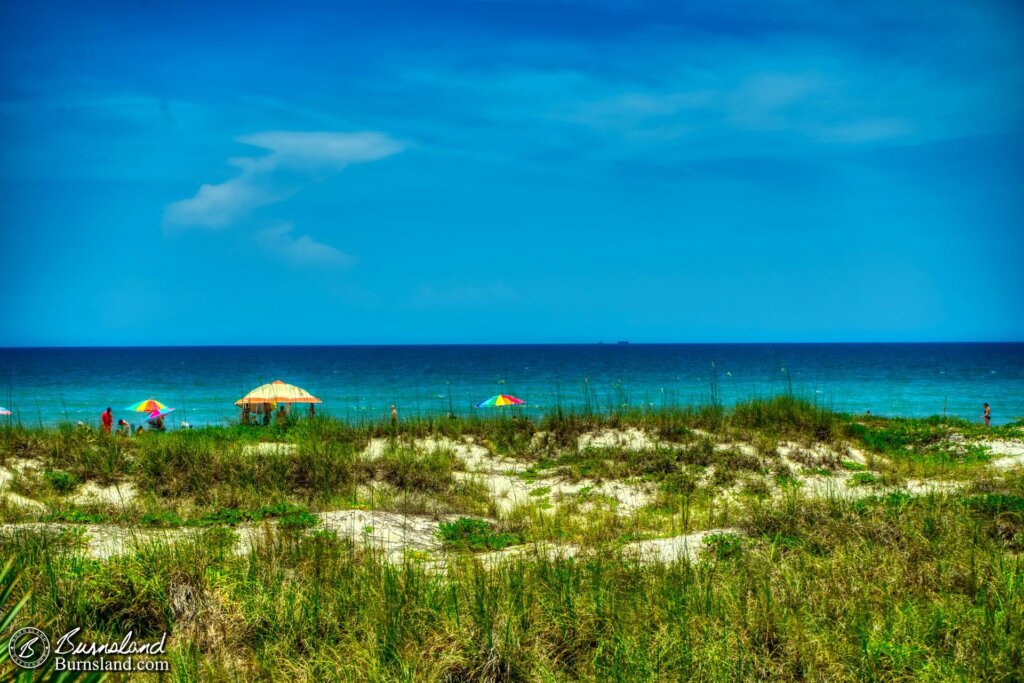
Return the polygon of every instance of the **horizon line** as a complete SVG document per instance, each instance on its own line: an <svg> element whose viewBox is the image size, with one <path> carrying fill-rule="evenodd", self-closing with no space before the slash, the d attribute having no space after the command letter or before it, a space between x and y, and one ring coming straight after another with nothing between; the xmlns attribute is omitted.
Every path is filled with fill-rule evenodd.
<svg viewBox="0 0 1024 683"><path fill-rule="evenodd" d="M1024 340L921 340L819 341L742 341L660 342L619 340L614 341L564 342L423 342L345 343L272 343L250 344L226 343L202 344L142 344L26 345L0 346L0 351L28 350L119 349L258 348L336 348L423 347L526 347L549 346L692 346L819 345L925 345L972 344L977 345L1024 344Z"/></svg>

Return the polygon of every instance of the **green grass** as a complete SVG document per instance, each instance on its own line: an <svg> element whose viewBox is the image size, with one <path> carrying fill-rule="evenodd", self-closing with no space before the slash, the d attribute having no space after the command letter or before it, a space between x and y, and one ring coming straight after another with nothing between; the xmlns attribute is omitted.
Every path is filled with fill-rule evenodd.
<svg viewBox="0 0 1024 683"><path fill-rule="evenodd" d="M117 635L130 628L144 638L174 632L170 654L178 680L221 679L416 680L648 680L1015 680L1024 665L1024 567L999 532L998 515L1019 508L1019 493L1005 498L921 499L763 505L740 524L747 538L725 533L705 539L709 550L699 564L639 565L612 552L560 559L528 556L494 569L463 561L440 573L413 559L395 566L324 534L258 546L250 556L232 556L219 536L148 547L114 562L84 562L30 538L0 541L34 596L24 609L36 620L53 620L56 626L82 625L89 633ZM479 520L466 519L445 527L447 537L469 549L492 549L495 532Z"/></svg>
<svg viewBox="0 0 1024 683"><path fill-rule="evenodd" d="M537 420L504 416L353 424L320 418L267 429L217 427L123 439L85 430L0 428L0 464L16 473L12 487L48 505L44 514L0 506L4 521L61 522L53 527L24 526L0 535L0 556L12 558L21 592L32 590L19 618L58 630L80 625L90 637L119 640L128 629L145 639L169 630L173 680L567 681L704 680L880 681L1021 680L1024 654L1024 476L990 470L979 438L1024 436L1024 424L988 429L953 420L863 420L785 396L737 405L597 414L556 411ZM350 507L381 509L441 519L439 539L451 554L429 555L413 549L399 561L320 526L316 512ZM465 477L453 452L413 448L414 438L469 438L519 462L518 474L533 487L526 503L498 515L483 486ZM699 561L643 564L621 550L627 542L714 528L734 529L705 537ZM146 533L130 553L99 561L80 552L93 524L108 523L136 530L187 528L187 533ZM811 498L779 453L785 441L803 473L848 478L864 498ZM579 435L608 428L636 428L665 443L645 450L577 447ZM605 480L640 480L652 488L651 503L626 515L597 491ZM86 484L134 486L139 496L129 504L72 504L73 494ZM970 481L962 493L915 496L892 487L904 478L933 476ZM543 477L594 480L579 496L552 497ZM250 550L236 555L239 525L262 524ZM521 545L508 563L492 564L477 554ZM548 556L545 544L572 544L577 555ZM259 441L291 444L294 450L254 452ZM372 439L385 440L377 458L363 455ZM847 443L863 452L866 466L844 450ZM826 462L814 460L825 446L838 454ZM14 467L32 459L38 468Z"/></svg>
<svg viewBox="0 0 1024 683"><path fill-rule="evenodd" d="M453 522L444 522L440 524L439 535L444 542L446 547L457 550L469 550L473 551L498 550L520 543L521 539L515 534L498 532L485 520L466 518L461 518Z"/></svg>
<svg viewBox="0 0 1024 683"><path fill-rule="evenodd" d="M850 478L850 486L871 486L881 484L881 479L876 474L860 471L862 472L855 472Z"/></svg>
<svg viewBox="0 0 1024 683"><path fill-rule="evenodd" d="M730 533L716 533L703 537L702 543L710 549L716 559L721 560L737 556L742 552L742 541L737 535Z"/></svg>
<svg viewBox="0 0 1024 683"><path fill-rule="evenodd" d="M56 509L44 518L46 522L57 522L81 524L100 524L108 521L107 515L95 513L90 513L74 508Z"/></svg>
<svg viewBox="0 0 1024 683"><path fill-rule="evenodd" d="M44 479L55 492L67 494L74 490L80 483L78 477L73 474L56 470L49 470L44 473Z"/></svg>

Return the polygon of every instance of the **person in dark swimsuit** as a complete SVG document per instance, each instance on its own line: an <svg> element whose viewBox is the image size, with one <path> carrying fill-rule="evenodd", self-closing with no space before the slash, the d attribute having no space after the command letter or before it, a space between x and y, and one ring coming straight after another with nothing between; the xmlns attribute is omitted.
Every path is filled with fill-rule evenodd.
<svg viewBox="0 0 1024 683"><path fill-rule="evenodd" d="M985 427L990 427L991 411L990 407L988 403L983 404L984 409L983 418Z"/></svg>

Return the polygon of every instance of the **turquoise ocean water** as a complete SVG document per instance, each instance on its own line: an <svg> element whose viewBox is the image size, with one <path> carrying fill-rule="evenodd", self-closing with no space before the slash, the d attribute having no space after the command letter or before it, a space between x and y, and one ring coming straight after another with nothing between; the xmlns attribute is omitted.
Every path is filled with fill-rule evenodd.
<svg viewBox="0 0 1024 683"><path fill-rule="evenodd" d="M991 404L995 425L1024 417L1024 343L1000 344L817 344L651 345L628 344L472 346L223 347L0 349L0 404L14 410L11 420L30 425L55 424L64 420L97 423L100 412L109 404L117 417L133 418L123 408L150 396L176 408L171 424L186 420L195 425L226 422L238 418L233 402L257 385L277 379L298 384L324 400L323 412L346 419L385 419L393 402L402 416L473 412L475 403L497 393L511 393L528 401L525 412L538 415L557 406L607 411L623 405L662 407L708 402L715 377L720 399L726 403L788 391L838 410L892 416L924 416L946 414L974 420L981 415L983 401Z"/></svg>

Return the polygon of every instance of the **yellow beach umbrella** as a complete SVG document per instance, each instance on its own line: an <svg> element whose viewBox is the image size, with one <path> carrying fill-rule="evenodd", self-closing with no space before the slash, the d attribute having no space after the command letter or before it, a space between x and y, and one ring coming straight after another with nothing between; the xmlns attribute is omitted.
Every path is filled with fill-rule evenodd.
<svg viewBox="0 0 1024 683"><path fill-rule="evenodd" d="M296 403L319 404L321 400L300 387L285 383L279 379L274 382L262 385L256 388L234 403L239 406L258 404L275 403Z"/></svg>

